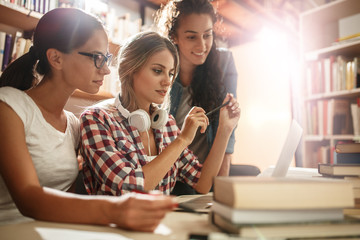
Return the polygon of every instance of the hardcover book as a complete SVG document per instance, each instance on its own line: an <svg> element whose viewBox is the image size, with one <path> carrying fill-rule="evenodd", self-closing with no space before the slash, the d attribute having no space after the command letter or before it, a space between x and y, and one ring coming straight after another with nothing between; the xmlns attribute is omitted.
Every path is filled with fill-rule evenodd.
<svg viewBox="0 0 360 240"><path fill-rule="evenodd" d="M360 176L360 164L319 164L318 167L318 172L321 174L328 176L336 176L340 177L349 176Z"/></svg>
<svg viewBox="0 0 360 240"><path fill-rule="evenodd" d="M214 183L214 200L225 205L238 209L255 209L259 210L282 209L314 209L339 208L352 207L354 204L353 187L351 183L335 179L323 179L319 178L313 179L258 177L233 177L216 177Z"/></svg>
<svg viewBox="0 0 360 240"><path fill-rule="evenodd" d="M237 234L240 239L267 239L272 238L280 239L299 238L321 238L323 239L333 237L345 237L360 236L360 221L358 220L349 219L341 221L327 221L315 223L313 222L291 223L287 224L235 224L215 213L209 215L211 223L220 229L229 233Z"/></svg>

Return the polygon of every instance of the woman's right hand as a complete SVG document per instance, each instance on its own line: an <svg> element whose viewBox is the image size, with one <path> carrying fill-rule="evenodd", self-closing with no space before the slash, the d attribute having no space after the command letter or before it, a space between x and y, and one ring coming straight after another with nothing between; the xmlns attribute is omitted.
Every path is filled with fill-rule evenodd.
<svg viewBox="0 0 360 240"><path fill-rule="evenodd" d="M180 137L187 142L187 146L191 144L196 134L198 128L201 127L200 131L201 133L205 133L206 129L209 124L209 120L207 116L205 115L205 111L200 107L193 107L186 116L182 127Z"/></svg>
<svg viewBox="0 0 360 240"><path fill-rule="evenodd" d="M174 197L157 194L146 194L130 193L118 197L114 197L115 204L116 208L109 209L112 216L111 218L113 223L117 224L121 228L136 231L153 232L165 216L166 213L173 210L177 205Z"/></svg>

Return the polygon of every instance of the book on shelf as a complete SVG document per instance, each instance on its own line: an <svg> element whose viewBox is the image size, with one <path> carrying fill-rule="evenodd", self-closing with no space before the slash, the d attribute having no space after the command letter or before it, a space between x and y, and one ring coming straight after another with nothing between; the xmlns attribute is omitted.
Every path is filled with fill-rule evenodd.
<svg viewBox="0 0 360 240"><path fill-rule="evenodd" d="M360 73L360 65L359 56L351 57L340 55L332 55L330 56L321 58L308 62L306 66L306 93L310 96L314 94L325 93L329 93L338 91L355 89L360 87L360 81L359 83Z"/></svg>
<svg viewBox="0 0 360 240"><path fill-rule="evenodd" d="M210 213L209 216L211 223L220 229L226 232L236 234L243 239L270 239L307 238L320 238L341 237L360 236L360 221L351 217L341 221L303 222L299 223L271 224L235 224L220 215L216 213Z"/></svg>
<svg viewBox="0 0 360 240"><path fill-rule="evenodd" d="M340 134L346 134L350 133L351 129L350 124L351 120L350 113L350 104L349 100L345 99L330 99L327 104L328 108L327 113L327 134L329 135Z"/></svg>
<svg viewBox="0 0 360 240"><path fill-rule="evenodd" d="M360 153L360 143L350 142L348 143L337 143L335 146L335 151L338 153Z"/></svg>
<svg viewBox="0 0 360 240"><path fill-rule="evenodd" d="M4 49L4 54L3 58L2 69L0 70L4 71L4 70L7 66L10 60L11 49L12 35L7 33L6 33Z"/></svg>
<svg viewBox="0 0 360 240"><path fill-rule="evenodd" d="M2 66L4 54L5 43L6 33L1 31L0 32L0 71L2 71Z"/></svg>
<svg viewBox="0 0 360 240"><path fill-rule="evenodd" d="M328 176L340 177L349 176L360 176L360 164L319 164L318 167L318 172L323 175Z"/></svg>
<svg viewBox="0 0 360 240"><path fill-rule="evenodd" d="M17 31L15 35L14 43L12 49L12 53L10 61L11 62L15 60L24 54L25 47L26 43L26 39L23 38L22 32Z"/></svg>
<svg viewBox="0 0 360 240"><path fill-rule="evenodd" d="M360 108L359 103L353 103L350 105L351 109L351 113L353 125L354 135L356 136L360 136ZM357 101L360 102L360 98L358 98Z"/></svg>
<svg viewBox="0 0 360 240"><path fill-rule="evenodd" d="M333 99L326 100L328 99L307 102L306 106L307 126L307 131L309 135L320 135L322 136L338 134L348 134L352 133L350 106L350 101L346 99Z"/></svg>
<svg viewBox="0 0 360 240"><path fill-rule="evenodd" d="M238 209L255 209L259 210L274 209L309 209L347 207L352 207L354 204L352 187L351 183L337 180L326 180L310 178L286 178L256 177L237 177L231 176L229 177L216 177L214 181L214 200L230 207Z"/></svg>
<svg viewBox="0 0 360 240"><path fill-rule="evenodd" d="M344 217L343 212L343 208L314 209L268 209L264 210L250 209L236 209L220 203L213 200L211 211L216 213L233 223L240 224L259 224L282 223L293 223L298 222L309 221L342 220Z"/></svg>

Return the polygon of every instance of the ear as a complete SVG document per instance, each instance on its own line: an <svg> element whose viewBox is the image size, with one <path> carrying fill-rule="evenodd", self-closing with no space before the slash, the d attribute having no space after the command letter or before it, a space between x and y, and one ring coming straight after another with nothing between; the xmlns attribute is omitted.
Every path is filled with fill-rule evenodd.
<svg viewBox="0 0 360 240"><path fill-rule="evenodd" d="M58 70L62 69L63 61L64 61L63 57L63 53L53 48L49 48L46 52L47 59L51 67L52 67Z"/></svg>
<svg viewBox="0 0 360 240"><path fill-rule="evenodd" d="M170 40L174 43L173 44L177 45L178 43L178 39L176 35L174 34L170 36Z"/></svg>

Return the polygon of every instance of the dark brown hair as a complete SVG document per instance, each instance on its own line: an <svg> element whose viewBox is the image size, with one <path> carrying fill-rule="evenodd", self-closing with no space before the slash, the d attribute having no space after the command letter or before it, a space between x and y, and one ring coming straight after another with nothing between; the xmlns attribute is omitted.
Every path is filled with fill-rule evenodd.
<svg viewBox="0 0 360 240"><path fill-rule="evenodd" d="M212 47L204 64L197 66L190 86L191 100L191 104L202 107L205 111L209 111L221 103L225 95L225 89L222 81L221 80L221 70L218 63L219 58L216 49L216 43L213 41ZM160 10L156 13L155 20L156 27L160 33L172 39L175 35L181 21L181 19L192 14L205 14L209 15L214 25L217 20L217 16L211 3L207 0L170 0L166 5L162 6ZM214 41L216 37L214 32Z"/></svg>
<svg viewBox="0 0 360 240"><path fill-rule="evenodd" d="M96 29L104 29L102 23L96 18L79 9L71 8L57 8L45 14L39 21L36 27L33 37L33 45L30 49L30 51L14 61L6 68L0 78L0 87L5 86L10 86L22 90L26 90L39 83L34 70L41 75L49 74L51 69L47 58L46 53L49 48L53 48L64 53L69 53L74 49L78 48L84 44L91 36Z"/></svg>

